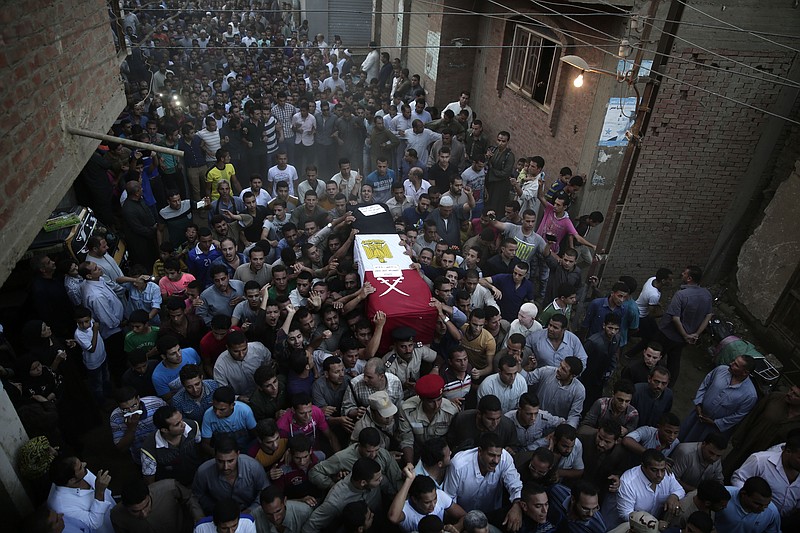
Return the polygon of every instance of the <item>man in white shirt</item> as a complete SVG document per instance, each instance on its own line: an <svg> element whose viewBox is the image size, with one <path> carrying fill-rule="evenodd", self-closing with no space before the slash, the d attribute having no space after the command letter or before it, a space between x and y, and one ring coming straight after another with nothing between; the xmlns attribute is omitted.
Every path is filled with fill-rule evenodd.
<svg viewBox="0 0 800 533"><path fill-rule="evenodd" d="M413 465L407 464L403 471L405 478L403 484L395 496L388 512L389 521L399 526L402 531L409 533L419 530L419 521L426 516L434 515L444 522L446 518L451 522L458 522L466 513L447 493L437 487L432 477L417 474Z"/></svg>
<svg viewBox="0 0 800 533"><path fill-rule="evenodd" d="M370 51L361 65L360 69L364 74L366 83L368 86L372 79L377 79L379 75L380 63L380 54L377 47L377 43L374 41L369 42Z"/></svg>
<svg viewBox="0 0 800 533"><path fill-rule="evenodd" d="M666 514L679 512L680 507L679 500L685 496L685 492L673 474L667 472L666 459L662 453L653 449L647 449L642 456L642 464L627 471L621 476L619 489L617 497L617 512L622 521L626 521L633 511L644 511L660 517Z"/></svg>
<svg viewBox="0 0 800 533"><path fill-rule="evenodd" d="M733 475L731 479L731 485L741 488L747 479L754 476L760 477L766 480L772 489L772 501L778 509L782 517L786 517L800 509L800 435L796 434L790 436L785 444L775 446L765 451L752 454Z"/></svg>
<svg viewBox="0 0 800 533"><path fill-rule="evenodd" d="M196 525L193 533L215 533L231 531L238 533L256 533L257 529L254 518L248 514L241 514L239 504L232 499L222 499L214 507L212 516L201 519Z"/></svg>
<svg viewBox="0 0 800 533"><path fill-rule="evenodd" d="M299 104L299 112L292 115L292 127L295 133L295 142L294 153L296 166L305 169L315 159L313 154L314 138L316 131L316 119L312 113L309 113L309 105L306 101ZM302 195L298 194L302 201Z"/></svg>
<svg viewBox="0 0 800 533"><path fill-rule="evenodd" d="M640 294L636 301L640 318L639 325L639 335L642 339L639 344L633 347L628 353L636 353L645 347L648 341L654 340L658 331L657 321L663 314L664 310L660 303L662 289L668 288L672 282L672 271L666 268L659 268L654 277L650 277L644 284Z"/></svg>
<svg viewBox="0 0 800 533"><path fill-rule="evenodd" d="M583 367L581 360L574 356L569 356L562 361L558 367L540 367L527 374L527 382L540 400L542 408L555 415L567 419L567 423L577 428L582 410L585 397L585 388L576 377L581 374Z"/></svg>
<svg viewBox="0 0 800 533"><path fill-rule="evenodd" d="M407 148L413 148L418 155L420 165L426 166L428 157L428 147L434 142L441 139L442 135L424 127L424 122L419 119L414 119L412 123L412 127L403 131L399 131L398 135L407 141Z"/></svg>
<svg viewBox="0 0 800 533"><path fill-rule="evenodd" d="M252 192L255 197L257 205L260 206L267 207L272 198L269 192L262 188L263 184L263 181L259 174L255 174L250 177L250 187L244 188L239 196L244 201L244 195L248 192Z"/></svg>
<svg viewBox="0 0 800 533"><path fill-rule="evenodd" d="M514 320L511 324L507 335L506 340L513 334L521 334L527 338L528 334L536 332L543 329L541 324L535 320L538 313L538 308L533 302L525 302L520 308L517 319Z"/></svg>
<svg viewBox="0 0 800 533"><path fill-rule="evenodd" d="M498 363L498 372L490 375L481 383L477 394L478 400L487 395L496 395L500 400L504 414L517 408L520 396L527 392L527 382L520 374L520 365L514 356L510 355L504 355Z"/></svg>
<svg viewBox="0 0 800 533"><path fill-rule="evenodd" d="M661 416L657 427L647 426L641 426L627 434L622 441L622 445L631 452L637 454L642 454L648 449L656 449L668 457L680 443L678 436L680 424L680 420L674 413L668 412Z"/></svg>
<svg viewBox="0 0 800 533"><path fill-rule="evenodd" d="M277 182L284 181L288 183L290 196L295 196L295 188L298 184L299 178L296 168L292 165L288 164L288 154L284 151L279 151L277 155L277 164L268 170L267 179L272 189L271 193L273 197L277 197Z"/></svg>
<svg viewBox="0 0 800 533"><path fill-rule="evenodd" d="M110 512L115 504L111 492L108 488L111 478L107 471L99 470L97 476L86 469L86 463L73 456L62 456L56 458L50 466L50 476L53 483L47 502L48 507L53 511L71 519L78 521L90 531L98 533L114 533L110 519Z"/></svg>
<svg viewBox="0 0 800 533"><path fill-rule="evenodd" d="M271 352L260 342L249 342L242 331L230 331L226 339L227 349L217 359L214 365L213 379L223 386L232 386L240 401L247 401L257 387L253 377L256 369L263 365L271 363Z"/></svg>
<svg viewBox="0 0 800 533"><path fill-rule="evenodd" d="M201 147L205 154L206 160L206 164L210 167L216 163L216 153L221 147L221 141L217 121L213 116L209 116L204 119L206 127L196 132L196 134L201 140Z"/></svg>
<svg viewBox="0 0 800 533"><path fill-rule="evenodd" d="M426 108L426 103L424 97L417 97L414 103L414 108L411 115L412 120L420 119L424 124L426 124L432 121L432 117L430 113ZM413 128L413 122L412 125Z"/></svg>
<svg viewBox="0 0 800 533"><path fill-rule="evenodd" d="M453 457L444 482L444 491L451 495L455 495L457 503L464 509L481 509L490 517L502 512L502 497L504 486L510 495L511 507L501 522L508 529L514 531L520 527L522 514L519 502L521 494L522 483L511 456L502 446L500 439L496 434L487 432L480 436L478 447L460 452Z"/></svg>
<svg viewBox="0 0 800 533"><path fill-rule="evenodd" d="M465 289L470 293L471 305L473 309L489 306L495 307L499 312L499 307L490 290L484 287L479 284L480 272L476 270L471 269L467 271L464 283Z"/></svg>
<svg viewBox="0 0 800 533"><path fill-rule="evenodd" d="M325 91L323 90L329 89L331 93L335 93L338 88L343 92L346 91L346 85L344 80L339 77L339 70L336 66L331 69L331 76L325 79L320 86L320 90Z"/></svg>
<svg viewBox="0 0 800 533"><path fill-rule="evenodd" d="M473 160L471 165L466 167L462 172L461 175L464 185L469 186L473 192L477 192L476 202L481 202L483 198L483 192L485 183L486 169L486 159L485 154L478 154Z"/></svg>
<svg viewBox="0 0 800 533"><path fill-rule="evenodd" d="M337 184L339 188L339 192L350 198L357 181L360 186L360 173L357 171L351 170L351 163L349 159L345 158L341 158L338 162L340 172L331 177L331 181Z"/></svg>
<svg viewBox="0 0 800 533"><path fill-rule="evenodd" d="M456 116L463 110L468 111L467 123L471 126L474 115L472 108L468 105L470 100L471 94L469 91L462 91L458 101L450 103L446 106L442 113L447 110L451 110Z"/></svg>

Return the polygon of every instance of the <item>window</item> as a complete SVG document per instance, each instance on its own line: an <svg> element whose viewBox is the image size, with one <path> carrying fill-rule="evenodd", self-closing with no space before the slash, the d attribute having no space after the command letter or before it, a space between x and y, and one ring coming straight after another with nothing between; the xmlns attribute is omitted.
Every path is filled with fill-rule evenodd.
<svg viewBox="0 0 800 533"><path fill-rule="evenodd" d="M509 59L506 86L513 90L526 96L545 107L549 107L553 96L556 73L556 63L560 46L554 37L544 36L545 32L551 33L544 28L536 32L537 28L518 24L514 28L513 33L512 46Z"/></svg>

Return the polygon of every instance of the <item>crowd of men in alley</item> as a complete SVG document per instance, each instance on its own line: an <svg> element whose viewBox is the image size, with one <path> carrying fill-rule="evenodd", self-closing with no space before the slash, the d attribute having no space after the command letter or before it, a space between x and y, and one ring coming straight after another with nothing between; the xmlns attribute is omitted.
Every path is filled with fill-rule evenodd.
<svg viewBox="0 0 800 533"><path fill-rule="evenodd" d="M13 358L5 345L0 376L31 438L20 453L19 470L38 509L24 524L28 532L101 532L294 533L392 531L411 532L773 532L798 530L800 501L800 387L761 395L753 379L756 360L746 354L714 367L701 381L686 413L673 408L683 352L693 350L712 317L712 299L697 265L653 265L649 279L599 280L587 272L601 258L589 237L604 215L574 210L586 179L566 166L551 174L546 155L517 157L512 131L480 120L465 89L439 112L419 80L374 43L359 62L338 36L313 35L290 3L232 1L199 3L197 9L181 11L132 5L122 22L134 53L125 66L130 104L114 126L113 135L185 152L182 157L110 142L99 147L90 165L102 178L92 194L92 207L111 232L90 237L85 260L36 255L31 261L33 318L22 326ZM409 327L387 327L389 309L366 311L377 289L360 277L354 254L355 237L364 227L363 207L381 210L429 291L437 323L431 340ZM102 416L117 449L138 473L109 489L115 473L102 463L88 468L80 455L82 426L93 416ZM121 268L112 253L124 241L128 260Z"/></svg>

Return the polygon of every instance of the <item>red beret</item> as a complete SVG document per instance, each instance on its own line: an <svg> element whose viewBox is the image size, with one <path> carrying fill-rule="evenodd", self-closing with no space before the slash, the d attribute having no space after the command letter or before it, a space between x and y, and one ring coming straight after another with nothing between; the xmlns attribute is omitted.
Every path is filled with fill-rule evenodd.
<svg viewBox="0 0 800 533"><path fill-rule="evenodd" d="M415 391L420 398L425 399L436 399L442 396L445 383L443 378L437 374L429 374L424 376L423 376L416 382Z"/></svg>

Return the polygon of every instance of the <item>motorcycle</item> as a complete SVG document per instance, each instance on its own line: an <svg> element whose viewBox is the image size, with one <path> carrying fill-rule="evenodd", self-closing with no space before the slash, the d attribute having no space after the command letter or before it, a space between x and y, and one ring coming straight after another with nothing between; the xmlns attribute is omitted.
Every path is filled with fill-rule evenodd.
<svg viewBox="0 0 800 533"><path fill-rule="evenodd" d="M707 329L711 340L711 346L707 349L714 365L729 364L739 356L746 355L753 357L756 361L756 366L751 376L760 394L767 394L780 379L781 374L779 368L775 366L780 365L779 361L771 354L764 355L751 343L735 335L734 323L713 314Z"/></svg>

